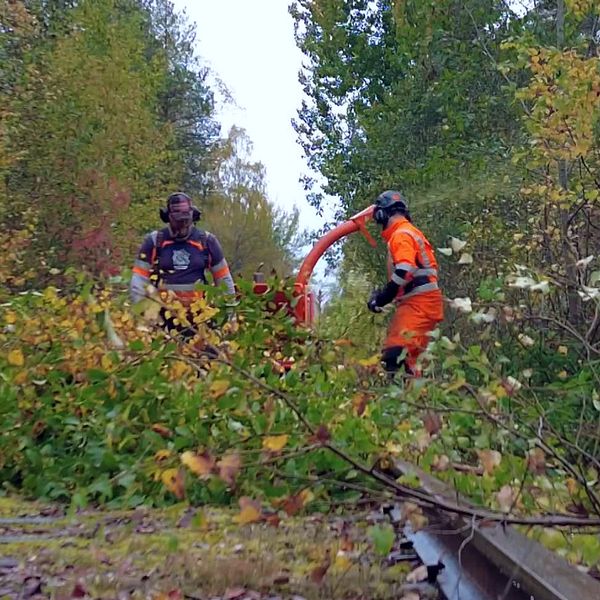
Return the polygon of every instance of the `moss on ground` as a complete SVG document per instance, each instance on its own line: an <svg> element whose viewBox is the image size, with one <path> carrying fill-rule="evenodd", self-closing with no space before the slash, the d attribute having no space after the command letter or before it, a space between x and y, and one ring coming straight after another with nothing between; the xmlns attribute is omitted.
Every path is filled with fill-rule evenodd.
<svg viewBox="0 0 600 600"><path fill-rule="evenodd" d="M181 505L164 510L108 511L87 510L74 515L56 514L53 508L0 497L0 556L5 557L0 564L0 598L15 598L26 585L40 584L40 598L72 598L74 590L85 591L90 598L154 598L158 600L178 598L266 598L272 597L291 598L295 595L308 599L363 598L384 599L401 597L400 588L411 566L408 562L387 568L368 543L367 520L359 516L349 521L339 517L316 515L283 519L276 526L265 523L237 524L233 510L206 507L194 509Z"/></svg>

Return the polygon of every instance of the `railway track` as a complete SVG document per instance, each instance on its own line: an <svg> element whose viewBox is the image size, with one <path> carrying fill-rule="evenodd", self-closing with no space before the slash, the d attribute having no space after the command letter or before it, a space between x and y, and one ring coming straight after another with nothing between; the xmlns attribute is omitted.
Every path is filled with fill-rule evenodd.
<svg viewBox="0 0 600 600"><path fill-rule="evenodd" d="M511 527L496 523L485 527L476 526L468 518L448 516L432 510L427 514L430 524L426 531L414 532L408 524L403 533L412 543L414 551L425 566L443 563L444 567L437 576L436 583L446 600L600 600L600 581L581 571L535 541L521 534ZM456 499L455 491L442 482L407 462L397 461L395 466L399 473L414 473L420 478L422 490L435 496Z"/></svg>
<svg viewBox="0 0 600 600"><path fill-rule="evenodd" d="M600 600L600 582L568 563L533 540L521 534L513 528L497 524L478 526L467 517L459 517L432 509L427 512L428 528L416 532L408 525L399 525L404 521L388 516L401 527L395 531L402 541L396 545L397 550L388 557L388 563L408 562L413 572L421 566L428 566L429 581L423 581L422 575L414 585L410 583L400 586L405 593L414 590L414 594L407 597L423 600L576 600ZM97 520L72 521L63 517L25 516L0 518L0 597L20 598L15 580L23 556L4 556L3 547L12 544L12 549L34 543L39 547L52 542L59 548L72 547L77 543L102 543L102 536L98 537L98 525L92 526L99 519L105 527L119 529L119 518L100 513ZM396 460L394 476L411 473L418 476L423 491L435 497L456 501L455 490L409 463ZM178 528L156 519L151 528L143 521L137 524L130 535L143 537L168 531L174 536ZM44 580L40 572L33 570L28 580L40 585ZM378 517L386 519L385 511L377 510ZM240 528L237 535L243 535L245 530ZM465 506L467 501L460 499Z"/></svg>

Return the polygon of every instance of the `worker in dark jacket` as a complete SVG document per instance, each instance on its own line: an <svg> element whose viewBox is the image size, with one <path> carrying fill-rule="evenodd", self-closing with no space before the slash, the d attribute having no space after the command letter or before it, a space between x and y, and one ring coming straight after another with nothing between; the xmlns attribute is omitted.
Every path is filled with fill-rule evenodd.
<svg viewBox="0 0 600 600"><path fill-rule="evenodd" d="M417 374L416 365L417 359L427 346L430 334L443 319L443 299L438 284L438 267L432 246L422 232L413 225L406 202L400 192L391 190L382 193L376 200L373 218L382 228L382 235L388 247L388 283L383 289L373 292L366 306L373 312L381 312L383 307L393 301L397 306L389 326L382 355L382 361L386 370L392 373L404 365L407 374Z"/></svg>
<svg viewBox="0 0 600 600"><path fill-rule="evenodd" d="M206 271L211 271L215 286L222 286L227 294L235 295L234 283L220 244L217 238L211 233L199 229L194 225L200 219L200 210L194 206L190 197L186 193L178 192L168 196L166 207L160 209L161 220L169 225L165 228L152 232L145 237L139 250L134 264L130 287L131 300L136 303L146 297L150 283L160 291L172 294L185 306L189 306L203 294L197 288L197 284L207 284ZM163 317L168 327L169 319L164 317L165 310L163 309Z"/></svg>

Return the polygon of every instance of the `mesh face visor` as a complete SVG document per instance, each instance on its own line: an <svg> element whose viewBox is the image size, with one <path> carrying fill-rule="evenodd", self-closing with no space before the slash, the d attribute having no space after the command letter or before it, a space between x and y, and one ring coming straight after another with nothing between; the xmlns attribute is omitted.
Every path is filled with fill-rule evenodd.
<svg viewBox="0 0 600 600"><path fill-rule="evenodd" d="M183 195L174 195L169 198L168 202L169 218L173 221L191 221L193 217L193 212L191 200L187 197Z"/></svg>

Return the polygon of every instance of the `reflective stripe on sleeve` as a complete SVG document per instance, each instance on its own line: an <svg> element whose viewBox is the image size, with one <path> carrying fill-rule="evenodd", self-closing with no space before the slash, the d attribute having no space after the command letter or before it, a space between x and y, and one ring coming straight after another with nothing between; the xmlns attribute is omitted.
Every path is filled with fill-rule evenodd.
<svg viewBox="0 0 600 600"><path fill-rule="evenodd" d="M439 288L437 282L433 282L422 285L416 287L408 293L404 295L402 295L399 299L400 302L409 297L431 291L438 290Z"/></svg>
<svg viewBox="0 0 600 600"><path fill-rule="evenodd" d="M415 266L407 262L399 262L394 265L395 270L402 270L406 271L410 273L414 272L417 268Z"/></svg>
<svg viewBox="0 0 600 600"><path fill-rule="evenodd" d="M424 242L422 238L411 231L403 229L401 232L406 234L410 236L417 244L419 248L419 252L422 264L424 268L431 268L431 263L427 254Z"/></svg>
<svg viewBox="0 0 600 600"><path fill-rule="evenodd" d="M423 276L430 276L437 277L437 270L433 268L424 268L422 269L418 269L413 273L414 277Z"/></svg>
<svg viewBox="0 0 600 600"><path fill-rule="evenodd" d="M215 280L216 281L230 275L230 271L226 259L223 259L214 265L210 269L212 274Z"/></svg>
<svg viewBox="0 0 600 600"><path fill-rule="evenodd" d="M215 281L221 279L225 278L226 276L230 275L230 271L228 266L226 266L212 273L215 279Z"/></svg>
<svg viewBox="0 0 600 600"><path fill-rule="evenodd" d="M407 281L406 280L395 273L393 273L391 279L393 282L402 287L406 285Z"/></svg>
<svg viewBox="0 0 600 600"><path fill-rule="evenodd" d="M133 272L134 273L145 278L149 278L151 273L151 271L138 266L134 266L132 270Z"/></svg>
<svg viewBox="0 0 600 600"><path fill-rule="evenodd" d="M151 269L151 264L148 262L140 259L136 259L134 262L134 266L138 267L142 269L149 270Z"/></svg>

